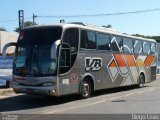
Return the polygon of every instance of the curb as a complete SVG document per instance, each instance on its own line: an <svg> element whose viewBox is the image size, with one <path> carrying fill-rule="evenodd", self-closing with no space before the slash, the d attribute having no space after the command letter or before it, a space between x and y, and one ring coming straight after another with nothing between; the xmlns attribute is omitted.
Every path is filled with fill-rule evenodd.
<svg viewBox="0 0 160 120"><path fill-rule="evenodd" d="M1 89L0 87L0 96L2 96L8 93L12 93L13 92L13 88L5 88Z"/></svg>

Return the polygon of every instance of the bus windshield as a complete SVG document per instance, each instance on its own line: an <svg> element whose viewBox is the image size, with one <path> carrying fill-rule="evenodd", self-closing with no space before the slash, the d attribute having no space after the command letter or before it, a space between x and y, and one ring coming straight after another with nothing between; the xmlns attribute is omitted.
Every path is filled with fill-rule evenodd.
<svg viewBox="0 0 160 120"><path fill-rule="evenodd" d="M59 39L61 39L62 29L61 27L41 27L37 28L34 28L28 29L21 31L17 44L15 55L15 62L14 66L15 68L14 74L21 75L26 75L43 76L56 75L57 71L57 64L56 60L51 58L51 47L54 42Z"/></svg>

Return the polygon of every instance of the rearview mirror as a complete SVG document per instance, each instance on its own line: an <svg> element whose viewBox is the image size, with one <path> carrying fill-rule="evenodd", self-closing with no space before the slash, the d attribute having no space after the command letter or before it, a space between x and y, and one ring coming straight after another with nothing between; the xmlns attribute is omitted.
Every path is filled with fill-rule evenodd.
<svg viewBox="0 0 160 120"><path fill-rule="evenodd" d="M4 60L6 56L6 54L7 48L11 46L16 46L18 44L14 42L10 42L12 43L8 43L3 47L2 54Z"/></svg>

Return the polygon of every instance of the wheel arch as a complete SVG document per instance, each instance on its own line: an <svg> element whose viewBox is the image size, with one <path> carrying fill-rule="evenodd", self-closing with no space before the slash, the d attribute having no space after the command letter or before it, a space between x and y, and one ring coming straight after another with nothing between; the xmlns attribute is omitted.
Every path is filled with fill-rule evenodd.
<svg viewBox="0 0 160 120"><path fill-rule="evenodd" d="M84 80L88 80L90 82L91 86L91 91L93 92L95 87L94 84L95 86L94 82L94 78L91 74L87 73L83 75L79 86L79 88ZM81 91L80 90L80 92L81 92Z"/></svg>
<svg viewBox="0 0 160 120"><path fill-rule="evenodd" d="M142 74L144 78L144 82L146 82L146 80L145 73L143 72L139 73Z"/></svg>
<svg viewBox="0 0 160 120"><path fill-rule="evenodd" d="M146 76L144 71L140 71L140 72L137 78L137 84L139 81L138 80L140 75L143 75L144 79L144 83L146 83Z"/></svg>

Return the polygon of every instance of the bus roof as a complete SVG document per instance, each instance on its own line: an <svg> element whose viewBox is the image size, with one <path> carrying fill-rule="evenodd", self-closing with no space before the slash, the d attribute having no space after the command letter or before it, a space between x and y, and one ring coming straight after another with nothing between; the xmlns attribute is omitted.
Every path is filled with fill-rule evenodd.
<svg viewBox="0 0 160 120"><path fill-rule="evenodd" d="M94 25L86 24L79 22L75 22L71 23L63 23L48 25L37 25L30 27L27 28L45 27L48 27L59 26L65 29L70 28L76 28L85 29L98 32L107 33L116 35L129 38L136 39L144 40L148 41L157 42L153 39L144 38L142 37L138 37L126 34L127 33L122 33L116 30L109 28L103 27L99 27Z"/></svg>

